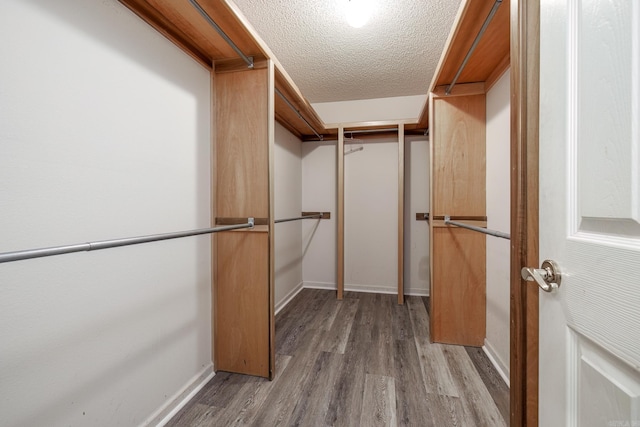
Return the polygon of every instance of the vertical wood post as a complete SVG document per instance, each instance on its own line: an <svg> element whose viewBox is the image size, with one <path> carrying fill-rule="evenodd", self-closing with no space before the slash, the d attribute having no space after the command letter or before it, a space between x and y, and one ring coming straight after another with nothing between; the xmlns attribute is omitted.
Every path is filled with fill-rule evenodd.
<svg viewBox="0 0 640 427"><path fill-rule="evenodd" d="M398 296L398 304L404 304L404 212L405 190L405 174L404 155L405 149L404 124L400 123L398 127Z"/></svg>
<svg viewBox="0 0 640 427"><path fill-rule="evenodd" d="M274 167L275 157L275 68L273 60L268 60L268 83L267 87L268 117L267 125L268 139L268 178L269 182L268 186L269 192L268 224L269 228L269 330L269 379L273 380L275 373L275 294L275 229L274 225L275 215L275 171Z"/></svg>
<svg viewBox="0 0 640 427"><path fill-rule="evenodd" d="M217 73L214 78L216 115L215 144L215 178L216 184L215 219L252 218L267 220L267 225L259 225L251 229L216 234L213 254L215 267L213 288L214 308L214 357L216 370L246 374L272 378L274 354L273 337L273 164L274 125L273 100L273 65L267 68Z"/></svg>
<svg viewBox="0 0 640 427"><path fill-rule="evenodd" d="M511 300L510 387L510 425L534 427L538 425L538 303L539 293L537 287L527 285L520 277L521 267L539 265L538 245L539 233L538 200L539 148L538 143L539 115L539 66L540 0L511 0L511 193Z"/></svg>
<svg viewBox="0 0 640 427"><path fill-rule="evenodd" d="M338 130L337 161L337 209L338 213L337 218L337 299L342 301L344 290L344 129L341 125Z"/></svg>

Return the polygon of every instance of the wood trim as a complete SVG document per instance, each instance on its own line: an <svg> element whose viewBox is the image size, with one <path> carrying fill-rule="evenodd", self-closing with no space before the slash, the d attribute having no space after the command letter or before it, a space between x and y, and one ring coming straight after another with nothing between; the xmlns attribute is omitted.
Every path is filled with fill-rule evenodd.
<svg viewBox="0 0 640 427"><path fill-rule="evenodd" d="M450 220L459 221L482 221L487 222L487 216L477 215L478 216L468 215L450 215ZM433 216L429 216L428 220L439 220L444 221L445 217L444 215L435 215Z"/></svg>
<svg viewBox="0 0 640 427"><path fill-rule="evenodd" d="M147 3L146 1L136 0L118 0L136 15L163 35L195 60L208 69L213 69L210 55L194 42L190 36L183 31L169 19Z"/></svg>
<svg viewBox="0 0 640 427"><path fill-rule="evenodd" d="M337 236L337 299L342 301L344 289L344 129L339 127L337 150Z"/></svg>
<svg viewBox="0 0 640 427"><path fill-rule="evenodd" d="M215 219L214 226L233 225L246 223L249 219L245 217L236 218L234 217L216 217ZM269 225L269 218L254 218L254 223L256 226L261 225Z"/></svg>
<svg viewBox="0 0 640 427"><path fill-rule="evenodd" d="M404 125L399 123L398 130L398 296L398 304L404 304L404 213L405 191L405 162L404 164L405 150Z"/></svg>
<svg viewBox="0 0 640 427"><path fill-rule="evenodd" d="M417 123L417 118L411 118L413 119L395 120L387 120L373 121L355 122L333 123L326 124L327 129L336 128L341 128L348 133L351 130L357 130L370 129L383 128L390 127L388 128L396 127L400 124L404 124L411 125Z"/></svg>
<svg viewBox="0 0 640 427"><path fill-rule="evenodd" d="M429 141L428 145L429 155L428 161L429 163L429 181L430 185L429 198L429 206L431 210L434 205L434 193L433 189L434 169L434 143L438 130L435 128L430 130ZM429 277L430 295L433 295L434 289L434 284L433 261L432 256L434 248L433 236L434 230L433 224L429 220L429 255L430 253ZM433 124L435 120L434 99L432 92L428 96L429 109L428 107L428 122ZM429 298L429 313L433 313L433 302L431 298ZM429 315L429 327L432 331L434 326L432 317Z"/></svg>
<svg viewBox="0 0 640 427"><path fill-rule="evenodd" d="M239 59L227 59L215 61L215 69L218 74L231 72L235 72L246 71L250 70L247 65L242 59L238 58ZM268 68L269 64L269 60L262 58L254 57L254 65L253 70L262 69Z"/></svg>
<svg viewBox="0 0 640 427"><path fill-rule="evenodd" d="M485 82L485 91L488 93L495 84L510 67L510 54L507 54L496 67L490 75Z"/></svg>
<svg viewBox="0 0 640 427"><path fill-rule="evenodd" d="M301 216L306 216L322 214L323 216L320 218L318 219L325 220L330 220L331 218L331 212L322 212L318 211L316 212L301 212Z"/></svg>
<svg viewBox="0 0 640 427"><path fill-rule="evenodd" d="M533 427L538 426L538 289L534 286L527 286L520 276L522 266L539 266L538 251L539 227L538 209L539 139L539 39L540 25L539 0L511 0L511 203L511 293L510 396L511 406L510 425Z"/></svg>
<svg viewBox="0 0 640 427"><path fill-rule="evenodd" d="M433 94L436 99L443 98L449 98L462 96L479 95L483 95L486 93L485 82L480 82L478 83L470 83L456 84L452 90L451 94L447 95L446 90L448 86L439 86L434 89Z"/></svg>
<svg viewBox="0 0 640 427"><path fill-rule="evenodd" d="M216 93L215 70L213 67L210 73L210 121L210 183L211 187L210 191L211 201L210 199L211 214L210 223L212 227L216 227L217 199L217 195L216 191L217 185L217 175L216 171L217 159L217 150L216 123L217 125L216 102L217 98ZM217 352L214 345L217 341L217 328L215 328L217 291L217 273L218 269L216 252L217 248L217 233L213 233L211 240L211 320L211 329L212 333L211 348L211 358L215 372L217 369L218 363Z"/></svg>
<svg viewBox="0 0 640 427"><path fill-rule="evenodd" d="M447 224L442 220L433 219L431 222L434 228L460 228L456 226L451 224ZM478 220L465 220L464 222L469 225L473 225L473 226L486 228L487 227L487 223L486 221Z"/></svg>
<svg viewBox="0 0 640 427"><path fill-rule="evenodd" d="M268 113L267 118L267 132L268 156L267 161L268 181L268 189L269 193L268 202L268 209L269 241L268 245L269 257L269 352L269 381L274 379L276 367L276 356L275 352L276 344L275 317L275 239L274 235L275 225L275 130L275 69L273 61L268 60L267 65L268 73L266 90L267 90Z"/></svg>

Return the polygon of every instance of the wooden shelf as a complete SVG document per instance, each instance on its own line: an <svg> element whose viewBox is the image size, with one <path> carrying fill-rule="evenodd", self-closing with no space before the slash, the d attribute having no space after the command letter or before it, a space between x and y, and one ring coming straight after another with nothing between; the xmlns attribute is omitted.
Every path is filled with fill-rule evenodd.
<svg viewBox="0 0 640 427"><path fill-rule="evenodd" d="M509 67L510 63L510 0L503 0L501 4L458 79L456 85L467 83L484 83L485 94ZM438 87L447 86L451 83L462 62L494 4L494 1L463 0L440 60L437 70L432 80L429 92L437 92ZM416 129L425 129L429 127L428 100L424 106ZM456 94L455 86L452 95ZM461 86L458 90L463 90Z"/></svg>
<svg viewBox="0 0 640 427"><path fill-rule="evenodd" d="M247 69L246 65L229 45L209 24L187 0L119 0L126 6L209 70L215 68L217 74ZM199 4L238 47L246 55L254 58L255 68L266 67L266 60L271 59L275 66L275 86L310 124L317 133L323 135L335 135L336 130L331 131L325 128L324 124L268 47L260 38L250 24L242 15L235 5L224 0L200 0ZM317 138L313 131L279 96L275 95L275 119L296 136L303 140Z"/></svg>

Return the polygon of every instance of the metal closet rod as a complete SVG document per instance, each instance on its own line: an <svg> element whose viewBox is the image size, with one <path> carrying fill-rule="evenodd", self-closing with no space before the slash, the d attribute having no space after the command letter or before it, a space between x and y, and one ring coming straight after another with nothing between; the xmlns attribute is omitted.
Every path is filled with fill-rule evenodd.
<svg viewBox="0 0 640 427"><path fill-rule="evenodd" d="M320 219L323 218L323 214L319 212L319 214L310 215L297 217L291 218L279 219L274 221L274 223L278 223L287 222L305 219L311 219L316 218Z"/></svg>
<svg viewBox="0 0 640 427"><path fill-rule="evenodd" d="M246 224L241 224L185 231L135 237L109 240L77 244L45 248L0 253L0 263L10 262L29 259L87 251L91 251L133 245L158 241L167 240L232 230L250 228L254 228L254 218L248 218Z"/></svg>
<svg viewBox="0 0 640 427"><path fill-rule="evenodd" d="M458 70L449 86L446 88L445 93L446 95L450 95L453 88L471 56L485 32L498 9L502 2L502 0L496 0L490 12L484 22L481 28Z"/></svg>
<svg viewBox="0 0 640 427"><path fill-rule="evenodd" d="M246 56L239 48L229 37L216 23L207 13L200 5L196 0L188 0L192 5L200 14L214 29L227 43L244 61L250 69L254 68L254 61L253 57Z"/></svg>
<svg viewBox="0 0 640 427"><path fill-rule="evenodd" d="M452 225L467 229L485 234L490 235L497 237L506 239L510 239L510 235L507 233L475 226L450 220L450 216L445 216L444 223L448 225Z"/></svg>
<svg viewBox="0 0 640 427"><path fill-rule="evenodd" d="M278 88L275 88L275 92L276 92L278 96L280 96L291 109L296 113L299 118L305 122L305 123L312 131L320 141L323 141L324 139L323 135L320 135L314 128L304 117L296 107L284 96Z"/></svg>

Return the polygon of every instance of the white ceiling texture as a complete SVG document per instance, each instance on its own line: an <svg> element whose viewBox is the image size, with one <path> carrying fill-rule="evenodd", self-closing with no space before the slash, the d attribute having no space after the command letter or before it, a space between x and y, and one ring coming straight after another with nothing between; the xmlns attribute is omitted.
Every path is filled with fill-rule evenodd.
<svg viewBox="0 0 640 427"><path fill-rule="evenodd" d="M461 0L233 0L270 48L305 96L312 103L380 98L426 94L459 6ZM368 22L358 29L347 24L347 8L354 5L351 1L366 3L372 10Z"/></svg>

